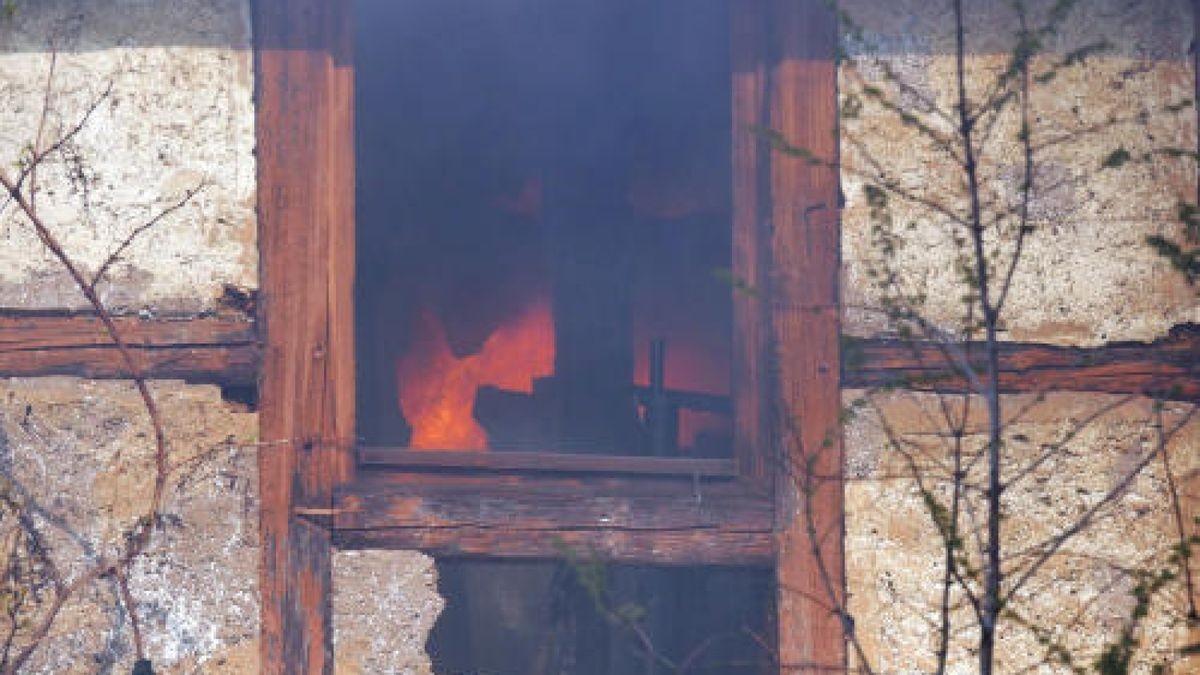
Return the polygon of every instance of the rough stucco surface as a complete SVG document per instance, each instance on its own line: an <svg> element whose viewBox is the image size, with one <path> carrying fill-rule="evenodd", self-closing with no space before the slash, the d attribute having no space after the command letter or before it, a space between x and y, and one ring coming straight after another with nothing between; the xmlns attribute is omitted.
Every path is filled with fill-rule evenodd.
<svg viewBox="0 0 1200 675"><path fill-rule="evenodd" d="M47 134L72 124L109 80L114 88L71 149L76 161L54 163L42 173L42 212L72 254L91 270L138 225L191 186L210 183L194 202L139 237L99 289L113 308L176 313L210 310L225 284L256 287L252 80L248 0L19 0L16 21L0 25L0 158L7 166L36 132L50 59L46 40L54 34L59 54ZM1006 338L1072 344L1154 338L1179 322L1200 320L1196 297L1140 243L1146 234L1170 229L1177 199L1195 192L1195 168L1168 162L1096 174L1093 170L1114 147L1196 146L1195 116L1152 110L1145 124L1117 125L1096 139L1055 145L1044 153L1037 182L1050 187L1031 204L1037 228L1011 294ZM132 578L152 658L163 672L250 673L258 671L258 538L253 415L232 410L212 388L158 383L174 454L204 458L182 473L167 504L173 518ZM0 466L45 503L79 539L55 528L62 555L78 561L86 546L108 546L136 511L147 485L145 420L129 384L48 378L0 381ZM883 439L877 416L863 415L848 427L847 543L849 586L862 640L888 673L928 669L931 653L930 613L939 577L937 538L904 464ZM1063 27L1051 46L1058 53L1103 37L1114 47L1035 94L1035 138L1193 96L1193 74L1187 50L1193 18L1184 0L1095 0ZM1130 608L1130 581L1109 563L1161 556L1169 535L1161 469L1152 464L1090 536L1071 543L1072 555L1047 567L1020 606L1085 654L1113 634ZM341 552L334 557L338 673L427 673L424 640L441 607L431 559L409 552ZM1114 485L1147 446L1147 403L1139 401L1109 412L1012 494L1009 537L1017 543L1049 535ZM912 130L870 110L845 125L844 297L848 332L875 335L886 328L868 308L878 301L866 273L874 255L861 175L864 150L848 140L856 138L905 184L943 194L952 170L944 158L923 150ZM909 101L930 98L951 111L953 66L944 5L915 0L843 0L842 7L864 24L864 34L846 44L853 55L879 55L915 88ZM67 607L52 643L35 657L33 673L129 672L129 631L111 587L101 584ZM0 308L81 307L81 299L10 208L0 213ZM909 243L897 255L930 317L948 326L958 321L958 291L946 223L923 210L897 203L896 220L916 223ZM1020 461L1112 397L1055 394L1022 424L1012 460ZM1007 3L970 0L970 24L990 28L972 33L970 67L995 72L1009 47ZM905 433L927 444L940 437L928 422L933 398L896 395L879 400L880 411ZM1018 191L1020 158L1010 143L991 149L986 189L1010 201ZM1198 470L1200 433L1194 422L1172 443L1180 474ZM1155 650L1178 642L1165 614L1154 614L1144 639ZM1004 637L1006 653L1035 657L1042 652L1028 633L1012 629ZM996 138L1014 138L1015 120L1008 116L997 124ZM841 89L851 91L856 76L843 68ZM862 77L876 80L882 70L866 65Z"/></svg>
<svg viewBox="0 0 1200 675"><path fill-rule="evenodd" d="M111 83L111 90L68 148L68 159L55 158L38 174L39 212L70 255L91 274L130 233L199 184L205 188L189 203L137 237L97 289L111 311L186 315L213 310L225 286L257 288L253 82L249 0L17 0L15 18L0 22L0 160L9 167L34 139L45 107L44 143L81 121L84 112ZM213 454L184 471L168 504L169 526L135 570L130 586L140 605L147 648L159 673L253 673L259 671L258 517L253 415L232 412L212 388L158 383L173 451L180 460L204 451ZM109 546L137 514L150 485L144 415L129 384L39 378L0 384L0 444L5 466L75 534L60 536L63 560L85 560L84 546ZM338 671L350 673L429 672L423 641L439 610L431 561L417 554L373 552L337 555ZM30 671L52 673L128 672L132 655L129 627L111 585L100 584L66 607L48 645L38 652ZM81 296L12 206L0 210L0 308L59 309L86 307ZM54 69L49 106L42 106L53 53Z"/></svg>
<svg viewBox="0 0 1200 675"><path fill-rule="evenodd" d="M206 187L190 203L137 237L97 288L110 310L176 314L210 310L226 285L257 287L254 146L249 8L248 0L17 0L14 19L0 22L0 161L12 172L21 150L34 142L45 109L43 143L50 143L81 120L86 109L111 83L111 90L61 157L54 157L38 174L38 211L69 253L89 274L137 228L198 184ZM174 467L161 525L148 552L132 568L129 583L138 608L147 654L160 673L253 673L259 670L259 586L258 486L255 444L257 417L223 401L216 387L154 382ZM55 378L0 381L0 468L20 493L33 500L52 555L67 576L78 574L99 552L111 553L145 508L153 479L150 426L132 383ZM134 654L129 620L112 583L106 580L80 591L67 605L25 671L41 673L129 672ZM12 206L0 209L0 309L58 309L85 307L82 296ZM48 106L43 106L52 59L54 63Z"/></svg>
<svg viewBox="0 0 1200 675"><path fill-rule="evenodd" d="M1200 320L1200 305L1193 290L1143 243L1147 234L1179 231L1175 207L1181 198L1195 202L1196 175L1194 162L1164 160L1101 171L1102 160L1120 147L1136 155L1157 148L1196 148L1196 117L1193 107L1170 113L1164 107L1194 98L1193 68L1188 49L1193 32L1190 3L1179 0L1082 2L1046 44L1047 52L1035 62L1035 72L1074 49L1103 41L1110 47L1045 84L1035 84L1031 98L1031 137L1037 147L1030 221L1036 231L1028 238L1005 311L1006 339L1092 345L1121 340L1148 340L1165 334L1173 324ZM967 209L962 170L913 127L861 96L865 105L857 118L843 120L844 189L847 201L843 224L845 330L864 336L888 330L878 311L880 294L868 272L881 261L863 185L878 182L872 160L884 167L889 179L919 198L932 200L960 215ZM851 58L840 72L843 97L861 92L864 83L879 86L908 111L916 111L937 132L950 135L957 101L952 17L944 2L850 0L840 5L862 27L862 33L844 40ZM963 287L954 263L960 252L952 239L966 232L932 207L893 197L890 211L904 238L893 259L904 270L902 286L907 293L926 295L917 305L926 318L951 329L961 323ZM966 3L968 92L979 101L1011 52L1017 24L1009 3L970 0ZM1016 140L1020 127L1016 106L1009 106L994 126L981 154L981 194L986 201L1013 206L1019 204L1024 161ZM1001 268L1011 257L1014 229L990 240ZM886 79L889 69L908 88L903 91ZM1028 3L1044 9L1048 2Z"/></svg>
<svg viewBox="0 0 1200 675"><path fill-rule="evenodd" d="M1029 236L1004 310L1002 339L1093 346L1115 341L1155 339L1179 323L1200 321L1200 299L1145 243L1148 233L1180 233L1175 208L1180 199L1196 201L1195 162L1163 160L1100 170L1105 157L1122 147L1135 157L1152 148L1196 148L1196 109L1165 110L1196 95L1189 45L1194 33L1191 3L1177 0L1083 2L1047 42L1048 53L1035 61L1034 72L1080 46L1105 40L1110 47L1046 84L1035 84L1030 103L1035 165ZM947 445L952 442L936 395L881 393L845 428L848 589L858 637L880 672L932 672L944 558L939 537L906 453L942 505L948 504ZM955 246L953 216L966 210L961 167L913 128L862 95L859 114L843 121L843 330L854 335L881 335L895 329L879 312L883 296L869 272L889 261L922 317L955 333L962 324L964 285L955 263L965 250ZM1046 644L1062 644L1086 669L1129 620L1133 605L1131 568L1162 569L1177 534L1162 462L1154 461L1037 575L1011 606L1028 622L1049 629L1044 643L1014 620L1002 627L999 647L1001 672L1064 672L1039 664L1047 655ZM1005 492L1004 541L1012 554L1060 533L1123 481L1155 444L1152 402L1097 395L1054 393L1040 403L1031 397L1004 397L1006 415L1031 407L1006 433L1004 479L1012 479L1041 452L1049 457ZM850 58L838 73L843 102L871 84L926 121L936 133L953 135L956 98L953 19L948 2L845 0L839 4L863 29L843 38ZM1009 3L967 0L967 89L977 101L1005 64L1017 26ZM981 158L981 194L993 203L1019 206L1023 173L1016 108L997 119ZM1160 596L1140 631L1139 673L1158 660L1169 664L1168 672L1196 672L1171 651L1187 639L1183 589L1176 583ZM934 207L892 196L888 208L901 240L884 255L864 186L879 182L878 170L912 197L938 202ZM1193 512L1200 457L1200 424L1194 419L1170 441L1169 456ZM975 672L976 624L956 594L950 672ZM1014 230L988 238L996 268L1010 260ZM982 404L975 400L966 447L976 454L982 445ZM1187 415L1188 406L1168 405L1167 423ZM892 445L884 428L890 428L901 447ZM978 551L978 542L968 536L967 550ZM847 405L863 392L846 392ZM1044 11L1047 1L1026 4ZM889 83L888 71L906 86ZM1093 126L1100 132L1070 135Z"/></svg>
<svg viewBox="0 0 1200 675"><path fill-rule="evenodd" d="M148 655L162 673L257 672L259 611L258 580L259 545L256 458L252 443L257 427L257 415L236 411L223 403L215 387L156 381L152 387L162 412L174 472L164 510L164 526L157 531L150 550L133 568L129 587L138 604ZM0 380L0 469L8 481L37 505L34 512L58 566L68 578L80 573L97 554L113 554L122 535L145 509L153 476L153 444L148 418L131 383L100 382L67 378ZM42 673L128 672L133 658L128 620L110 583L103 582L85 590L66 607L27 670Z"/></svg>
<svg viewBox="0 0 1200 675"><path fill-rule="evenodd" d="M254 132L249 4L246 0L151 1L147 0L18 0L14 20L0 22L0 159L9 167L37 137L53 45L57 58L43 138L48 143L79 122L88 106L111 84L111 92L68 148L69 159L54 158L39 174L41 215L85 269L93 273L124 238L193 188L207 185L189 204L140 235L98 289L111 309L194 312L212 308L224 285L257 286L256 250ZM43 251L29 227L9 208L0 213L0 306L26 308L82 307L82 302L57 264Z"/></svg>
<svg viewBox="0 0 1200 675"><path fill-rule="evenodd" d="M1006 416L1026 410L1007 431L1005 479L1010 480L1044 454L1049 458L1012 484L1005 494L1004 542L1010 582L1030 559L1016 554L1059 535L1112 493L1117 497L1097 512L1089 527L1065 543L1059 553L1035 576L1010 607L1031 623L1044 627L1073 654L1079 665L1090 666L1102 646L1114 641L1134 606L1132 569L1164 569L1176 532L1163 463L1158 456L1139 472L1138 463L1158 446L1151 401L1111 396L1058 393L1037 404L1032 396L1005 397ZM935 395L896 393L872 396L873 404L847 426L847 570L857 635L881 672L932 672L942 575L942 542L914 480L910 455L933 493L944 504L949 504L948 473L950 435L945 425L930 423L941 416ZM1186 603L1178 583L1156 598L1149 620L1140 628L1139 673L1155 662L1165 662L1186 673L1171 650L1184 643ZM1163 411L1167 430L1187 422L1165 445L1174 475L1182 482L1200 470L1200 420L1187 418L1189 406L1170 404ZM1001 672L1020 672L1048 657L1034 633L1009 620L1001 634L999 646ZM976 672L973 658L966 649L977 641L974 621L955 595L957 633L951 652L952 672ZM965 445L969 458L984 446L982 404L975 399ZM902 441L904 453L889 442L885 428ZM978 541L968 533L966 548L977 554ZM863 392L845 392L848 404ZM979 481L979 464L968 480ZM1064 442L1072 428L1077 430L1073 439Z"/></svg>
<svg viewBox="0 0 1200 675"><path fill-rule="evenodd" d="M335 672L339 675L393 674L426 675L432 672L431 662L425 651L425 641L445 603L437 593L437 573L433 559L420 553L397 551L344 551L336 553L333 560L334 592L333 606L335 653Z"/></svg>

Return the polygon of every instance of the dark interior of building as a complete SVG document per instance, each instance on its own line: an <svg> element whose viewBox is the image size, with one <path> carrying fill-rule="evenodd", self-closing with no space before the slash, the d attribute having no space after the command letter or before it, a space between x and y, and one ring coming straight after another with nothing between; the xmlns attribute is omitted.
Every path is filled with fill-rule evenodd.
<svg viewBox="0 0 1200 675"><path fill-rule="evenodd" d="M359 436L366 444L422 449L728 457L731 449L730 370L730 84L728 8L723 0L358 0L356 42ZM769 596L765 570L596 566L586 561L516 562L441 560L440 589L448 604L428 645L439 673L652 673L685 672L759 673Z"/></svg>

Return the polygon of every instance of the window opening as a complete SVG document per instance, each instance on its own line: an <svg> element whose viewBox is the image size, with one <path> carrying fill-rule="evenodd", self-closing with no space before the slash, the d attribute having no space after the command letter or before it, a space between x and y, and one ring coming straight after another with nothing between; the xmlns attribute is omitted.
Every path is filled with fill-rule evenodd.
<svg viewBox="0 0 1200 675"><path fill-rule="evenodd" d="M356 109L357 163L359 434L368 445L431 450L547 451L594 454L721 457L731 456L730 356L732 290L725 273L731 260L730 83L728 9L722 0L672 0L668 2L525 0L446 2L438 0L360 0L357 4Z"/></svg>
<svg viewBox="0 0 1200 675"><path fill-rule="evenodd" d="M713 567L660 568L619 565L601 566L578 560L569 563L444 560L439 562L439 592L447 601L427 645L437 674L492 673L499 675L667 675L675 672L756 675L770 671L771 661L766 617L773 598L771 576L768 570Z"/></svg>

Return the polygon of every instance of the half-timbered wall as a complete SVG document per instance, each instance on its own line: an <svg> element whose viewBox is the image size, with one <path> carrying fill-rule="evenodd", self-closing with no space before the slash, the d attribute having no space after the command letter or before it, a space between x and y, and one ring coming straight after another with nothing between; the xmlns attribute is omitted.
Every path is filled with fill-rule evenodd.
<svg viewBox="0 0 1200 675"><path fill-rule="evenodd" d="M301 195L262 192L255 145L289 129L257 130L250 0L19 0L13 20L0 19L0 161L6 162L36 134L52 50L57 53L47 133L73 122L110 79L114 86L75 145L84 164L56 164L43 174L42 212L83 267L93 269L139 222L183 191L206 182L194 201L138 238L99 286L160 398L173 453L198 461L181 475L166 510L178 518L130 580L140 601L150 657L163 672L279 672L280 645L261 645L262 621L277 638L284 596L334 634L335 669L341 673L428 672L423 639L440 610L431 558L415 552L353 551L331 556L332 597L304 596L294 549L266 569L260 526L260 465L279 472L262 482L290 491L290 465L270 454L307 439L265 437L259 429L291 428L292 420L261 425L251 402L264 356L254 295L260 284L260 248L278 253L292 235L282 224L261 240L256 208L273 199L308 219ZM1017 457L1050 442L1070 424L1166 377L1180 398L1198 399L1196 332L1178 327L1200 319L1196 295L1141 244L1144 235L1169 226L1178 196L1196 196L1195 169L1176 167L1101 173L1085 187L1053 192L1034 208L1039 226L1013 290L1002 381L1013 409L1033 400L1029 390L1061 385L1021 424ZM11 210L2 210L0 228L0 471L65 515L62 546L68 557L105 541L135 509L144 478L146 423L118 359L70 283ZM908 670L931 655L926 598L937 589L936 539L902 462L886 449L878 414L864 414L845 427L845 576L861 640L887 671ZM1044 129L1194 96L1193 15L1188 0L1096 1L1066 23L1055 51L1105 37L1114 47L1035 99ZM1162 472L1152 467L1070 561L1051 569L1029 606L1047 623L1086 611L1070 635L1085 648L1112 634L1129 609L1129 585L1104 562L1162 548L1171 533ZM1112 486L1146 442L1151 403L1138 397L1107 412L1076 440L1077 452L1050 465L1011 496L1013 541L1044 535ZM937 354L915 355L896 344L866 308L876 300L864 271L873 254L861 181L850 170L842 173L842 302L845 401L900 371L915 376L937 367ZM881 55L903 76L950 109L952 54L945 11L926 1L845 0L841 5L864 26L862 37L843 44L851 55ZM128 672L132 648L112 589L102 585L68 608L56 636L33 662L39 672L93 672L97 662ZM1092 171L1114 146L1196 145L1195 114L1169 115L1050 153L1044 166L1048 182ZM948 169L913 149L911 130L880 115L845 124L841 149L850 167L861 160L846 139L855 137L914 184L935 184ZM913 209L914 243L897 258L929 291L928 316L950 321L958 293L935 223ZM792 58L771 75L771 96L800 96L807 77L819 82L831 65L787 40L805 23L773 25L775 54ZM971 63L999 64L1012 26L1000 3L971 0ZM878 399L879 409L899 432L930 439L932 394L891 393ZM1195 515L1200 431L1194 421L1171 445L1190 515ZM812 251L792 250L796 211L776 201L776 259L803 260ZM835 320L783 309L774 335L784 341ZM291 73L344 78L336 63L292 54ZM820 134L771 99L772 126L817 140ZM788 583L811 584L802 533L794 533ZM1163 648L1184 638L1156 614L1146 640ZM780 161L774 198L809 179ZM780 641L787 654L809 656L821 639L792 635ZM1028 634L1003 635L1004 651L1034 653ZM302 528L283 503L271 528ZM825 278L807 297L791 298L796 304L817 303L833 282ZM270 82L302 100L305 79ZM831 211L814 219L824 235L837 234ZM825 494L832 530L837 530L840 501ZM760 73L737 80L749 92L767 84ZM314 664L325 659L320 641L308 644ZM752 22L734 30L744 38L764 28ZM274 166L265 172L306 172L307 166ZM837 414L828 400L815 403L826 416ZM806 392L791 392L790 403L804 406ZM1164 413L1179 416L1183 403L1170 403ZM322 1L290 3L309 12Z"/></svg>
<svg viewBox="0 0 1200 675"><path fill-rule="evenodd" d="M257 284L252 78L248 8L241 0L147 3L58 1L16 3L12 19L0 21L0 157L10 171L22 147L34 143L41 126L44 146L72 127L111 82L111 91L70 146L70 161L51 161L38 173L38 209L70 255L90 274L139 225L189 189L208 183L191 203L139 236L96 288L104 301L131 328L154 316L184 339L201 312L249 340L245 314L219 304L226 286L252 290ZM32 500L55 560L68 575L79 573L91 556L115 550L122 532L145 510L153 474L151 427L130 381L81 379L73 376L106 373L51 365L23 349L45 340L80 347L100 370L119 363L97 321L70 315L88 304L15 208L0 212L0 323L8 327L0 348L17 368L5 368L0 385L0 462L6 483ZM170 379L153 382L174 462L181 463L164 511L171 521L130 577L150 658L166 672L253 672L258 666L259 554L256 452L257 418L242 405L223 400L218 386ZM72 599L26 671L52 673L130 672L133 655L128 619L120 608L116 585L108 580ZM230 363L202 345L212 337L194 334L198 363ZM252 381L255 366L244 361L243 380Z"/></svg>
<svg viewBox="0 0 1200 675"><path fill-rule="evenodd" d="M244 2L99 3L65 1L16 3L13 19L0 22L0 153L7 168L42 129L43 146L71 128L111 82L111 91L69 148L74 161L52 161L38 173L38 208L70 254L91 274L133 229L188 190L208 183L190 204L140 235L97 287L105 303L131 327L152 316L186 334L198 314L221 311L220 321L249 344L247 316L219 303L226 286L252 290L257 284L252 78L248 13ZM0 322L9 327L0 350L29 368L6 368L0 384L0 451L5 479L35 502L56 562L71 574L83 569L89 557L119 545L119 535L144 509L153 475L149 423L132 383L72 378L97 372L53 366L22 349L43 341L99 346L88 358L101 368L118 363L98 322L70 315L87 303L15 208L0 212ZM151 659L169 672L253 672L257 667L259 606L256 441L257 418L242 405L223 400L218 386L170 379L154 382L173 458L181 467L164 511L173 520L130 577ZM29 672L83 673L130 670L133 655L128 620L119 608L116 585L107 581L73 599L27 668ZM212 337L195 335L198 361L211 363L202 344ZM242 380L252 381L255 365L246 362Z"/></svg>
<svg viewBox="0 0 1200 675"><path fill-rule="evenodd" d="M1001 378L1009 389L1099 389L1110 393L1052 393L1040 404L1032 393L1003 398L1010 415L1029 408L1009 433L1007 476L1080 425L1078 437L1008 492L1005 545L1016 551L1068 526L1116 485L1154 441L1152 401L1110 392L1135 392L1152 382L1139 373L1095 361L1096 373L1109 372L1088 386L1064 368L1037 369L1038 360L1084 354L1071 348L1154 341L1187 334L1180 325L1200 320L1196 291L1143 244L1148 233L1178 232L1177 203L1197 195L1195 163L1166 161L1102 171L1103 159L1120 147L1133 153L1157 147L1196 148L1196 113L1164 113L1165 105L1195 96L1192 8L1186 1L1126 2L1083 2L1049 41L1038 68L1085 44L1106 41L1109 48L1047 85L1034 85L1031 105L1034 144L1092 125L1105 130L1051 145L1036 155L1035 185L1048 187L1030 205L1033 225L1005 312L1007 355L1026 369ZM933 670L935 633L924 620L938 603L940 565L933 564L940 543L902 455L889 449L883 422L908 443L930 481L947 455L950 436L934 395L896 392L881 396L845 429L847 460L847 572L859 635L883 671ZM1154 462L1113 509L1109 509L1017 598L1012 609L1055 629L1053 635L1087 664L1130 615L1134 580L1113 564L1160 565L1175 524L1163 464ZM869 105L859 119L844 121L843 303L843 329L852 336L879 337L888 334L869 267L879 259L863 189L869 154L909 188L962 209L953 199L962 172L922 143L919 132ZM953 20L945 3L848 1L840 3L864 31L844 44L851 58L841 72L842 94L861 89L859 74L919 112L924 98L953 113L956 100ZM947 219L930 208L896 199L892 212L908 243L895 253L908 290L928 293L921 313L944 327L958 326L964 286L953 264L956 253ZM968 90L978 97L1009 57L1018 25L1009 3L966 2ZM984 161L985 189L1011 194L1019 190L1022 158L1017 142L1018 117L1007 114L999 125ZM1194 420L1167 445L1176 478L1191 482L1187 519L1195 515L1200 427ZM1155 612L1147 624L1142 653L1163 656L1187 634L1176 595L1172 613ZM1040 661L1047 653L1031 632L1010 624L1001 639L1005 671ZM956 613L964 630L950 658L971 670L967 646L978 639L965 612ZM1180 364L1195 382L1197 351L1194 341L1180 353ZM1168 426L1181 419L1191 405L1167 403L1164 410ZM883 64L913 89L900 93L887 83ZM980 417L968 423L968 446L979 447ZM854 388L844 393L847 404L864 392ZM1133 121L1103 127L1110 118ZM1096 386L1108 378L1116 387Z"/></svg>

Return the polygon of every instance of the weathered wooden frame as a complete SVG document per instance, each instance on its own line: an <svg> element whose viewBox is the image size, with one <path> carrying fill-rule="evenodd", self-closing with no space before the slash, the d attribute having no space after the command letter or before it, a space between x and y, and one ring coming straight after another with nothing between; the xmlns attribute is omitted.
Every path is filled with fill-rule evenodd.
<svg viewBox="0 0 1200 675"><path fill-rule="evenodd" d="M146 376L217 384L234 391L257 386L261 394L262 596L263 671L273 673L330 672L329 559L332 545L387 545L376 525L396 524L416 530L389 542L479 553L491 552L487 522L455 528L425 528L366 510L340 511L336 501L360 498L342 488L353 478L353 369L350 277L353 265L353 190L352 76L348 27L338 21L350 0L258 0L254 1L263 305L257 323L240 308L212 317L115 317L127 347ZM823 447L837 390L836 314L827 309L836 298L836 219L832 208L807 209L833 199L833 177L775 160L751 137L738 136L738 227L774 234L737 241L745 282L776 290L789 279L768 270L824 259L817 284L774 299L768 312L775 325L739 314L742 342L738 353L741 437L754 446L788 440L791 459L804 459L803 448ZM733 36L744 48L735 53L735 108L739 122L769 123L796 144L833 152L833 25L819 0L734 0ZM624 528L579 527L574 541L612 540L607 549L637 560L669 562L680 556L714 556L713 550L735 551L723 562L777 564L783 584L795 597L816 589L804 536L763 497L767 464L701 463L690 468L714 487L743 471L757 489L747 501L726 488L706 491L712 509L733 508L720 537L659 528L648 518ZM1200 327L1191 324L1154 343L1124 343L1089 349L1006 342L1000 357L1000 387L1007 394L1056 390L1155 395L1171 400L1200 402ZM0 377L72 376L125 379L130 374L94 315L85 312L4 309L0 311ZM543 503L512 501L513 508L557 509L555 490L604 500L562 516L589 523L623 507L658 514L680 490L679 469L651 466L639 467L642 491L622 491L622 472L574 465L531 473ZM844 337L840 384L851 388L888 384L932 391L960 391L967 387L934 344ZM778 628L785 671L812 670L844 659L840 628L826 609L796 599L780 601ZM431 486L416 497L449 513L473 502L451 484L420 474ZM561 524L530 521L520 555L545 555L563 530ZM840 489L824 489L814 508L828 537L841 535ZM401 469L369 478L385 486L362 491L361 496L413 504L395 490L413 477ZM457 468L496 470L493 488L501 498L512 477L535 469L517 458L507 464ZM779 409L804 416L808 437L800 440L781 434ZM813 106L803 116L779 103L804 90ZM777 344L776 369L754 358ZM826 562L840 572L841 543L837 540ZM769 536L763 536L764 506L778 521ZM780 224L796 225L796 212L804 228L782 232ZM808 326L801 320L807 310L821 317ZM821 460L833 465L837 446ZM695 518L698 532L712 525Z"/></svg>
<svg viewBox="0 0 1200 675"><path fill-rule="evenodd" d="M836 291L838 228L835 173L770 153L751 127L771 127L832 158L835 145L834 21L817 0L733 1L735 155L735 274L760 290L736 301L735 460L730 467L686 464L639 474L609 460L547 473L511 466L480 472L477 467L381 467L378 460L355 471L353 334L353 72L348 3L325 0L260 0L255 5L262 280L263 369L260 392L262 436L267 445L260 462L262 494L264 667L271 672L327 672L330 668L330 550L333 545L412 547L435 553L550 556L566 545L585 546L616 559L669 563L774 564L790 587L809 585L802 550L779 562L775 554L791 539L789 519L776 520L775 466L789 463L768 454L784 440L775 423L782 413L805 405L806 427L836 430L839 386ZM783 598L779 622L781 654L818 654L830 664L841 664L842 641L824 608ZM841 493L839 481L822 489L820 518L841 529ZM774 371L767 366L769 346L778 346L782 367ZM829 564L841 574L839 535ZM833 452L822 461L837 473L840 461ZM808 266L805 284L797 284L796 266Z"/></svg>
<svg viewBox="0 0 1200 675"><path fill-rule="evenodd" d="M787 488L771 495L770 456L738 454L738 461L635 468L567 465L540 471L520 457L430 473L429 467L370 467L388 459L364 454L357 480L353 451L352 269L353 265L353 72L345 0L257 0L254 5L263 289L258 323L238 310L216 317L117 317L124 340L147 375L247 389L261 372L262 668L268 673L310 673L331 671L330 554L334 546L415 546L434 551L500 555L554 555L559 545L595 545L613 557L669 564L680 560L775 565L787 594L778 607L779 653L790 671L843 662L841 628L819 600L825 591L815 574L806 534L787 517L794 507ZM772 304L738 306L738 430L741 447L789 447L785 460L805 460L804 449L823 448L820 472L836 479L822 485L813 510L826 537L826 566L840 575L842 510L836 426L839 367L835 304L837 259L836 177L769 154L752 134L738 133L735 151L738 273ZM736 132L756 123L784 132L793 143L831 154L835 151L833 24L817 0L734 0ZM1064 390L1154 394L1177 400L1200 401L1200 327L1181 327L1162 341L1083 349L1007 343L1001 356L1001 389L1006 392ZM94 317L85 313L0 310L0 377L23 377L59 374L113 379L129 376ZM841 365L841 385L856 387L891 383L939 392L965 388L935 346L866 338L841 342L849 355ZM486 497L517 517L509 551L497 545L497 522L478 518L482 469L491 470ZM706 511L680 510L697 477L703 482ZM796 415L804 422L800 439L783 432L781 417ZM419 510L449 518L450 525L432 526ZM804 113L789 105L802 91L807 96ZM787 275L801 269L810 273L804 285Z"/></svg>
<svg viewBox="0 0 1200 675"><path fill-rule="evenodd" d="M837 160L835 20L822 0L730 0L734 67L734 268L741 282L753 289L735 307L736 452L733 462L628 461L446 455L398 462L386 453L355 454L353 330L353 72L348 0L258 0L254 3L262 266L261 351L239 344L230 347L234 361L261 357L263 670L274 674L331 672L330 559L334 546L416 548L437 554L552 557L564 546L587 547L619 560L672 564L693 562L774 566L780 590L776 621L780 672L841 670L846 660L842 626L822 598L843 592L843 507L839 419L842 376L838 319L839 219L837 175L830 167L771 151L752 128L769 128L824 159ZM1033 391L1046 382L1025 377L1046 363L1062 389L1169 392L1172 398L1197 398L1196 331L1185 331L1165 343L1083 351L1015 344L1003 357L1004 391ZM858 340L858 362L844 372L851 387L898 380L907 387L961 390L935 348ZM820 479L806 500L812 519L795 518L799 504L788 467L805 466Z"/></svg>

